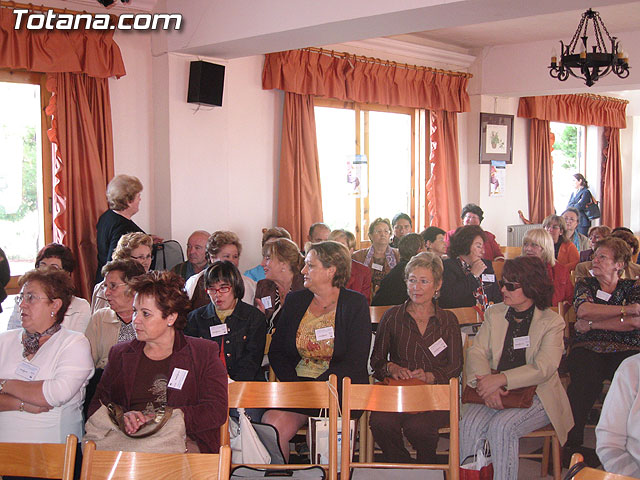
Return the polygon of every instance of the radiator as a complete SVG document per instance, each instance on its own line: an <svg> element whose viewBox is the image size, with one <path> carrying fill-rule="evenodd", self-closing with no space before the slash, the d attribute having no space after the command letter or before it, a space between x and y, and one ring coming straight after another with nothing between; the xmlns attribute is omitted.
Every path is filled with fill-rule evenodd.
<svg viewBox="0 0 640 480"><path fill-rule="evenodd" d="M534 228L542 228L542 224L521 224L517 225L511 225L507 226L507 246L514 247L521 247L522 245L523 239L527 231Z"/></svg>

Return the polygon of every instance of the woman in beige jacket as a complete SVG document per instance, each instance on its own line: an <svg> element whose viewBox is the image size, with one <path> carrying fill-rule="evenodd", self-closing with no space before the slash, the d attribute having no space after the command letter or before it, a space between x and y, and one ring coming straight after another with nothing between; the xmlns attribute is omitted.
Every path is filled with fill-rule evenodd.
<svg viewBox="0 0 640 480"><path fill-rule="evenodd" d="M563 444L573 424L571 408L557 372L563 350L563 337L564 323L561 317L550 309L553 287L542 261L535 257L520 257L505 263L501 284L504 302L490 307L485 313L485 320L467 354L465 369L467 385L476 389L485 404L468 404L464 406L460 430L462 459L474 453L482 439L487 439L491 448L495 479L518 479L518 449L520 437L551 423ZM528 408L503 408L502 399L511 390L530 386L537 386L532 405Z"/></svg>

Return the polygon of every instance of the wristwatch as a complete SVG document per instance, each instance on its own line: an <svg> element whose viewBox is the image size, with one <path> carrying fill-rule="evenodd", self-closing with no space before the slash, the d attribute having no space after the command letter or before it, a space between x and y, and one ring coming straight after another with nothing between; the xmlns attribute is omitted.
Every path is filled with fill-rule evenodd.
<svg viewBox="0 0 640 480"><path fill-rule="evenodd" d="M21 402L19 406L19 410L20 412L24 412L25 411L24 406L24 401L21 401Z"/></svg>
<svg viewBox="0 0 640 480"><path fill-rule="evenodd" d="M593 321L591 320L588 321L589 329L590 330L594 329L593 328Z"/></svg>
<svg viewBox="0 0 640 480"><path fill-rule="evenodd" d="M3 389L5 384L7 381L7 379L0 381L0 394L2 394L3 393Z"/></svg>

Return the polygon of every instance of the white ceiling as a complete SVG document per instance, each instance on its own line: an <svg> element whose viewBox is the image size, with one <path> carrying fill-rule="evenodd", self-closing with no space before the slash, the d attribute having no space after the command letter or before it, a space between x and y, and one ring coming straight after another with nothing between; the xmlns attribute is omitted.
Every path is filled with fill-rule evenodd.
<svg viewBox="0 0 640 480"><path fill-rule="evenodd" d="M578 25L584 9L564 12L483 23L411 33L414 42L419 43L423 40L428 43L433 41L440 42L468 49L498 45L523 43L541 40L563 40L566 44L570 41ZM612 5L594 8L598 12L605 25L612 36L619 32L626 32L636 30L640 27L640 2ZM408 35L404 35L402 39L407 40ZM588 33L592 31L590 25Z"/></svg>

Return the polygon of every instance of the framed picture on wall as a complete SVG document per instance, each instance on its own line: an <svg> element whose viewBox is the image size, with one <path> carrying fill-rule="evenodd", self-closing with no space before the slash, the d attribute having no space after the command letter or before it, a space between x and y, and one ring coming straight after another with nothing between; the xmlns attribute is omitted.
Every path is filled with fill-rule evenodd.
<svg viewBox="0 0 640 480"><path fill-rule="evenodd" d="M513 134L513 115L480 113L480 149L479 164L489 164L493 161L503 161L507 164L512 164Z"/></svg>

